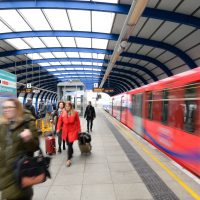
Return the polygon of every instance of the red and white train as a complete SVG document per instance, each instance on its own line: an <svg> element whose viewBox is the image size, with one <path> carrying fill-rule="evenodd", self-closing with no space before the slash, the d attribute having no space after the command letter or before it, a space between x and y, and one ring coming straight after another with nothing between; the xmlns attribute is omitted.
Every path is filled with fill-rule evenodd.
<svg viewBox="0 0 200 200"><path fill-rule="evenodd" d="M200 177L200 67L199 67L192 70L161 80L121 94L113 97L109 110L110 114L131 129L180 164L195 174Z"/></svg>

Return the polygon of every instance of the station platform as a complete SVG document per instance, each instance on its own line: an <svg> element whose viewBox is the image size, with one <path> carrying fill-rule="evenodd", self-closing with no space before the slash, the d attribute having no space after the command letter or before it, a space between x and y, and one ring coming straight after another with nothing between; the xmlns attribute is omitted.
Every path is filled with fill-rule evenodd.
<svg viewBox="0 0 200 200"><path fill-rule="evenodd" d="M59 154L52 156L51 170L52 178L44 183L34 187L34 196L33 200L118 200L177 200L175 199L185 200L200 199L200 180L196 177L185 170L161 152L113 118L101 108L96 109L97 117L94 121L94 128L91 134L92 138L92 153L84 155L80 153L77 142L74 143L74 153L71 167L65 167L67 154L66 150ZM86 120L81 118L82 131L86 131ZM44 137L40 143L44 149Z"/></svg>

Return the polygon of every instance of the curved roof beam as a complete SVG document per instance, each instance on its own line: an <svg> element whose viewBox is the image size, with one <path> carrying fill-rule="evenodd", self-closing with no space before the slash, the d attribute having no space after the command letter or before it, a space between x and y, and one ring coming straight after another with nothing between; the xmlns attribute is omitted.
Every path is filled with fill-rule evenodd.
<svg viewBox="0 0 200 200"><path fill-rule="evenodd" d="M1 2L0 3L0 10L5 9L28 9L32 8L45 9L74 9L85 10L96 11L111 12L124 14L128 14L129 8L130 10L130 5L120 4L104 3L96 2L72 1L68 2L64 0L56 1L58 0L45 1L41 1L37 0L37 4L34 0L28 0L30 1L24 0L11 0L13 1ZM199 18L187 15L174 12L168 11L152 8L146 8L143 13L142 16L161 20L170 21L172 22L184 24L196 27L196 28L200 28L200 20Z"/></svg>
<svg viewBox="0 0 200 200"><path fill-rule="evenodd" d="M105 63L108 63L108 60L101 59L85 58L49 58L47 59L40 59L32 60L22 61L14 63L4 64L5 65L0 65L0 68L3 69L11 67L20 66L28 64L35 64L49 62L57 62L70 61L87 62ZM163 64L159 61L150 57L142 55L134 54L130 53L126 53L124 54L131 57L129 58L135 58L143 60L145 60L152 63L161 69L169 76L173 75L171 71Z"/></svg>
<svg viewBox="0 0 200 200"><path fill-rule="evenodd" d="M136 88L135 87L132 83L133 82L128 81L130 80L122 77L118 78L120 77L117 77L117 81L118 81L124 84L130 89ZM41 84L43 84L45 82L47 85L49 81L54 80L54 81L57 80L53 77L51 76L53 75L47 75L49 76L45 76L41 78ZM37 77L33 79L31 77L30 80L34 87L34 83L37 83L38 81L38 77ZM82 78L82 80L81 78L82 82L87 82L87 78L85 79ZM98 82L99 81L99 77L98 79L96 78L94 78L92 79L96 81L94 82ZM114 77L110 77L110 80L113 80L115 76ZM64 78L63 81L66 81L66 78ZM68 79L74 79L72 78L68 77L70 78ZM22 82L23 80L25 81L27 80L23 79ZM61 78L60 81L58 82L61 82Z"/></svg>
<svg viewBox="0 0 200 200"><path fill-rule="evenodd" d="M85 32L75 31L31 31L27 32L6 33L4 33L0 34L0 39L10 39L14 38L35 37L78 37L93 38L104 39L113 40L117 41L117 40L119 36L118 34L98 33ZM178 48L173 46L169 44L154 40L144 39L146 38L132 37L134 36L130 37L128 41L132 43L135 43L154 47L163 49L168 51L174 54L182 59L190 68L193 68L198 67L197 66L193 60L184 52ZM34 53L49 52L44 49L51 49L49 48L42 48L35 51L30 49L28 50L20 50L8 52L8 53L4 52L0 53L1 56L18 55L28 53ZM107 53L105 54L109 54L114 51L104 50ZM90 52L85 49L84 48L83 52ZM99 53L103 53L101 49ZM66 48L62 48L65 49L66 51ZM73 48L70 49L73 50Z"/></svg>
<svg viewBox="0 0 200 200"><path fill-rule="evenodd" d="M66 70L62 70L51 72L46 72L46 74L52 74L52 75L56 73L72 73L72 71L75 75L77 72L77 74L81 72L88 73L86 72L91 73L97 73L101 74L102 70L101 72L95 71L92 70L94 68L90 66L91 70ZM120 72L125 74L134 76L141 80L144 84L148 84L148 83L143 77L136 73L135 72L123 69L119 69L115 68L115 70L111 72L114 74L118 74L115 72ZM24 76L20 77L19 81L20 80L23 79L30 78L34 77L39 76L39 73L32 75L32 73L30 74L25 74ZM17 71L17 74L21 74L29 72L26 70L20 70L20 72ZM103 72L105 72L106 68L107 67L102 67ZM59 67L57 67L54 69L59 68L65 68L61 66ZM77 66L69 65L72 67L76 67ZM35 67L34 69L33 67L33 71L36 71ZM41 72L43 73L40 73L41 76L44 72ZM32 72L32 70L30 70L28 71ZM38 67L37 70L39 69ZM62 77L62 74L61 75Z"/></svg>

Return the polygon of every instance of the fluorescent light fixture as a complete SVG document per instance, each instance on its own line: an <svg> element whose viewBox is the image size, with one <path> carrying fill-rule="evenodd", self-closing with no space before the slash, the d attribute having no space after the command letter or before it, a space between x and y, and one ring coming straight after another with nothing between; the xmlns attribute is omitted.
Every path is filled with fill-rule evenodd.
<svg viewBox="0 0 200 200"><path fill-rule="evenodd" d="M8 42L11 46L12 46L17 49L30 49L30 48L23 40L19 39L8 39L4 41Z"/></svg>
<svg viewBox="0 0 200 200"><path fill-rule="evenodd" d="M74 10L68 10L68 11L70 22L72 26L73 31L91 31L91 24L90 11Z"/></svg>
<svg viewBox="0 0 200 200"><path fill-rule="evenodd" d="M31 31L31 29L23 19L18 13L16 10L1 10L0 13L0 18L1 18L15 31Z"/></svg>
<svg viewBox="0 0 200 200"><path fill-rule="evenodd" d="M54 30L71 30L69 22L67 15L66 10L62 9L45 9L43 10L49 21Z"/></svg>
<svg viewBox="0 0 200 200"><path fill-rule="evenodd" d="M97 32L110 33L112 28L114 18L115 14L113 13L100 12L92 11L92 30L93 32Z"/></svg>
<svg viewBox="0 0 200 200"><path fill-rule="evenodd" d="M24 17L28 22L34 30L52 30L47 21L45 17L40 9L21 9L19 10L18 10Z"/></svg>

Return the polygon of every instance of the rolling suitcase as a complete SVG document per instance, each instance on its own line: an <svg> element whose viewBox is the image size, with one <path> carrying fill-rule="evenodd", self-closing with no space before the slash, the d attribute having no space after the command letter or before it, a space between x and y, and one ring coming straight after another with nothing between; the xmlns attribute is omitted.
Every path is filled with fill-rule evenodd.
<svg viewBox="0 0 200 200"><path fill-rule="evenodd" d="M45 144L46 154L51 155L56 153L56 148L55 137L53 136L48 136L46 137L45 138Z"/></svg>
<svg viewBox="0 0 200 200"><path fill-rule="evenodd" d="M90 153L92 148L90 141L91 143L91 136L90 134L85 132L81 132L80 134L79 132L78 138L78 142L79 148L82 154L83 153Z"/></svg>

